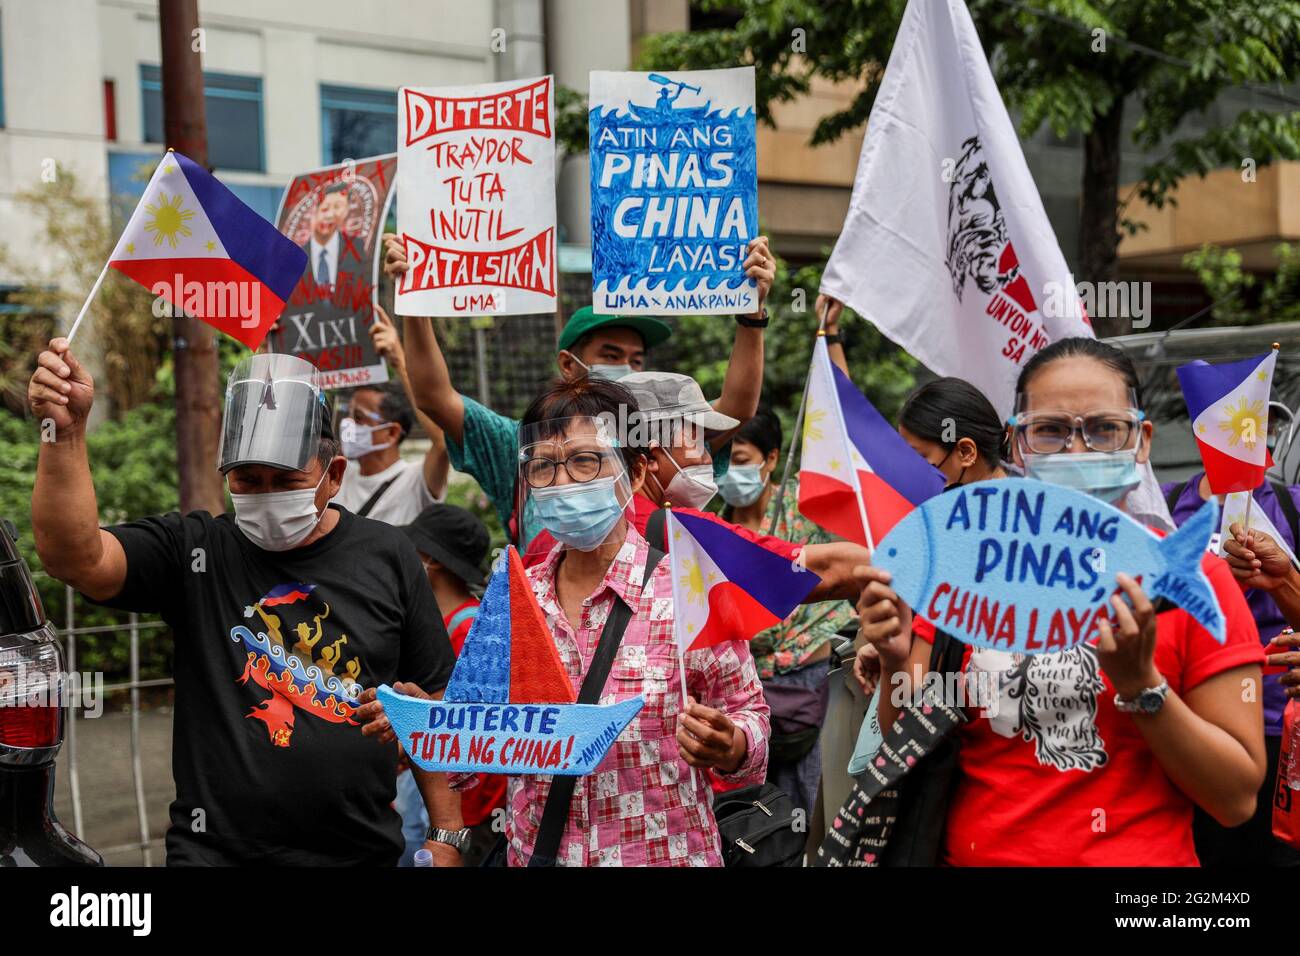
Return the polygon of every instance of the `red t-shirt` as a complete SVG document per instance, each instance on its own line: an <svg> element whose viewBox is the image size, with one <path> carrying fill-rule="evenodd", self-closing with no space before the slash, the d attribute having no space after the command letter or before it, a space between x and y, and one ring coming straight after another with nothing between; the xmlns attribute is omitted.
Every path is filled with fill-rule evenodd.
<svg viewBox="0 0 1300 956"><path fill-rule="evenodd" d="M495 774L482 774L479 785L462 793L462 816L466 826L473 826L490 819L494 809L505 806L507 776ZM444 616L444 625L448 632L454 651L459 655L471 627L474 615L463 613L468 609L477 609L480 603L478 599L470 598Z"/></svg>
<svg viewBox="0 0 1300 956"><path fill-rule="evenodd" d="M967 708L972 720L959 730L959 779L949 805L945 836L944 863L959 866L1198 866L1192 835L1193 803L1164 773L1131 716L1114 709L1115 690L1099 666L1094 641L1058 654L1030 656L1009 670L1010 654L967 648L964 667L992 671L985 686L999 685L998 716L983 716L979 708ZM1179 608L1158 615L1155 665L1180 696L1217 674L1239 666L1262 663L1263 656L1254 619L1226 563L1208 554L1201 562L1227 620L1226 643L1221 645ZM933 624L917 618L915 633L932 641Z"/></svg>
<svg viewBox="0 0 1300 956"><path fill-rule="evenodd" d="M471 609L477 610L481 603L478 599L471 597L449 613L444 616L444 624L454 651L459 655L473 622L475 614L465 613Z"/></svg>

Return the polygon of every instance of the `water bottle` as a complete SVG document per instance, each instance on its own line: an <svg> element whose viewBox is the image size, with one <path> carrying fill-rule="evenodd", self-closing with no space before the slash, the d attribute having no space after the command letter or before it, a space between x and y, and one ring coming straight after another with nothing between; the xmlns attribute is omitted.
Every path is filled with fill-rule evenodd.
<svg viewBox="0 0 1300 956"><path fill-rule="evenodd" d="M426 848L420 848L414 852L413 867L433 867L433 856L431 851Z"/></svg>

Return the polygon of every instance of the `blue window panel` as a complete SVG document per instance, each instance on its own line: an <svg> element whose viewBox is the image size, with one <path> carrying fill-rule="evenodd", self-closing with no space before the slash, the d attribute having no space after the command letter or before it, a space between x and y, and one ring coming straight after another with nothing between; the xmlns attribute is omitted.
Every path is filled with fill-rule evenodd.
<svg viewBox="0 0 1300 956"><path fill-rule="evenodd" d="M204 83L209 163L217 170L265 171L263 129L262 82L260 77L204 72ZM140 68L144 142L161 143L163 138L161 67L142 64Z"/></svg>
<svg viewBox="0 0 1300 956"><path fill-rule="evenodd" d="M322 144L323 165L334 165L349 159L358 159L394 152L397 146L397 96L395 91L389 91L321 85Z"/></svg>

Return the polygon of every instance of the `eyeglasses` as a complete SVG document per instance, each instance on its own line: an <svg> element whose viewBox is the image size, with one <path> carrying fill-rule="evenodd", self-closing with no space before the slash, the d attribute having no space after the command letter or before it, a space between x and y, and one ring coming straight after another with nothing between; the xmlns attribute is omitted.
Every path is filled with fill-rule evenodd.
<svg viewBox="0 0 1300 956"><path fill-rule="evenodd" d="M1112 452L1126 448L1145 416L1143 412L1133 409L1093 413L1086 416L1070 415L1063 413L1044 412L1015 415L1008 421L1026 449L1034 454L1056 454L1070 447L1076 434L1081 434L1086 448L1096 452Z"/></svg>
<svg viewBox="0 0 1300 956"><path fill-rule="evenodd" d="M520 466L524 479L531 488L544 488L553 485L559 472L561 466L573 482L580 483L590 482L600 475L604 459L611 453L599 451L581 451L576 452L561 460L545 457L530 457L523 459Z"/></svg>

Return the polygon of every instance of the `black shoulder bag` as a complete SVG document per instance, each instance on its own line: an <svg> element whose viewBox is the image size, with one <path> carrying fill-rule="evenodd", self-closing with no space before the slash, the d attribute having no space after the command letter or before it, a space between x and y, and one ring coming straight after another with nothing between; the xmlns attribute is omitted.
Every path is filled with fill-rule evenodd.
<svg viewBox="0 0 1300 956"><path fill-rule="evenodd" d="M960 709L948 706L944 701L922 697L922 702L905 705L882 744L876 758L857 776L849 797L833 818L812 866L934 866L939 861L949 801L957 773L957 743L955 731L967 719ZM961 670L965 645L937 630L930 660L930 670L944 675Z"/></svg>

